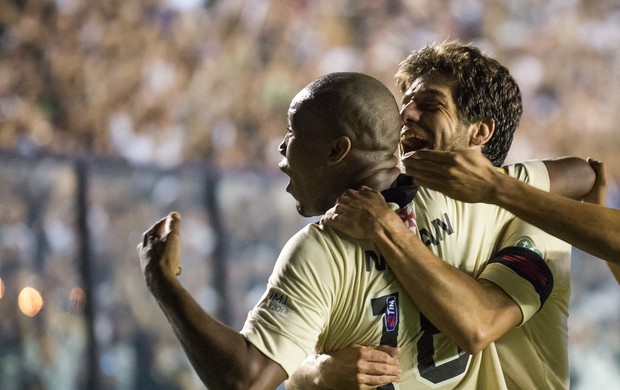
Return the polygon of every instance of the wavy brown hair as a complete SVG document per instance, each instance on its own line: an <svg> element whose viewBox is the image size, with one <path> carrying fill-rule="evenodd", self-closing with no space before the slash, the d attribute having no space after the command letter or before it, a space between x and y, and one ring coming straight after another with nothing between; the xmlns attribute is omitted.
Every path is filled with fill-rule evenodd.
<svg viewBox="0 0 620 390"><path fill-rule="evenodd" d="M492 118L495 123L495 132L481 151L496 166L502 165L508 153L523 110L520 89L507 68L503 66L496 60L482 53L479 48L456 41L447 41L440 44L430 45L418 50L414 51L401 62L395 77L397 84L403 93L410 87L414 80L420 77L435 73L448 77L452 81L451 88L459 119L466 125L485 119Z"/></svg>

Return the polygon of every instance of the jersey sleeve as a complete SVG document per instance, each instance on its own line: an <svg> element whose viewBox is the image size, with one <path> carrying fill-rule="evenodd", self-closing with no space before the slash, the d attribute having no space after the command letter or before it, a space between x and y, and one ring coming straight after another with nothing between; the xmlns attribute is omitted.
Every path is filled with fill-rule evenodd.
<svg viewBox="0 0 620 390"><path fill-rule="evenodd" d="M245 338L271 359L281 365L289 377L298 367L315 346L328 321L335 283L335 278L330 266L335 261L329 261L330 257L321 244L320 234L310 225L291 238L281 252L262 298L250 312L241 332Z"/></svg>
<svg viewBox="0 0 620 390"><path fill-rule="evenodd" d="M555 288L565 288L557 285L558 274L563 275L565 263L570 262L570 245L515 217L509 224L500 239L497 252L489 262L479 277L493 281L498 285L517 302L523 314L523 323L540 310ZM562 276L560 280L566 279Z"/></svg>
<svg viewBox="0 0 620 390"><path fill-rule="evenodd" d="M504 172L511 176L528 183L537 188L545 191L549 191L550 183L548 172L544 163L542 160L531 160L520 163L503 167Z"/></svg>
<svg viewBox="0 0 620 390"><path fill-rule="evenodd" d="M480 278L484 278L492 281L499 286L517 302L523 314L523 321L521 325L539 311L556 286L556 273L563 272L562 266L570 256L570 246L564 242L525 222L518 218L514 218L507 225L498 242L496 253L481 273ZM549 191L549 178L546 167L541 160L532 160L526 162L506 167L506 173L545 191Z"/></svg>

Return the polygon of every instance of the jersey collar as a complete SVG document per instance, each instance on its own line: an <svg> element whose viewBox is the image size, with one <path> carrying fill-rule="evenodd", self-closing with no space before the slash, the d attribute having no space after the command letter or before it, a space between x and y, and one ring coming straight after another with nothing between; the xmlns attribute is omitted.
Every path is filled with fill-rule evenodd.
<svg viewBox="0 0 620 390"><path fill-rule="evenodd" d="M405 174L399 174L394 184L392 187L381 192L384 197L386 202L397 203L400 209L412 202L417 192L418 188L413 182L413 178Z"/></svg>

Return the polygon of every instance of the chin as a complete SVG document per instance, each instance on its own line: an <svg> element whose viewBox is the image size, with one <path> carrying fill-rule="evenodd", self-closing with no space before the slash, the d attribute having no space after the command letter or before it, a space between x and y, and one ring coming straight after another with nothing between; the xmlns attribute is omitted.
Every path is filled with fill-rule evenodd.
<svg viewBox="0 0 620 390"><path fill-rule="evenodd" d="M309 214L305 208L299 203L298 204L297 202L296 207L298 214L299 214L304 217L309 217L313 215L309 215Z"/></svg>
<svg viewBox="0 0 620 390"><path fill-rule="evenodd" d="M300 214L302 216L306 217L306 215L304 213L304 209L299 205L298 204L296 208L299 215Z"/></svg>
<svg viewBox="0 0 620 390"><path fill-rule="evenodd" d="M303 206L303 205L298 202L296 205L297 212L302 216L307 218L312 217L318 216L324 214L324 212L322 211L313 210Z"/></svg>

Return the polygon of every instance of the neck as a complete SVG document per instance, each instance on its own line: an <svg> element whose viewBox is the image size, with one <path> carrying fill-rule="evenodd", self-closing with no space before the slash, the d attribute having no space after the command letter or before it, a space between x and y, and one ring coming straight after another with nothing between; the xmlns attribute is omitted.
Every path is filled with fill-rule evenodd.
<svg viewBox="0 0 620 390"><path fill-rule="evenodd" d="M397 178L401 172L401 170L398 164L398 159L394 154L388 158L374 159L373 163L366 163L363 167L357 166L357 169L351 171L350 167L335 175L341 178L357 178L357 180L351 181L344 180L340 181L338 185L333 188L333 198L327 197L324 205L326 210L332 207L336 202L336 198L342 194L346 189L358 189L362 186L366 186L378 191L382 191L392 187Z"/></svg>
<svg viewBox="0 0 620 390"><path fill-rule="evenodd" d="M402 172L396 167L384 170L378 172L374 172L374 174L368 177L360 184L374 189L378 191L382 191L387 189L393 186L398 176Z"/></svg>

